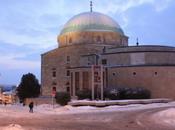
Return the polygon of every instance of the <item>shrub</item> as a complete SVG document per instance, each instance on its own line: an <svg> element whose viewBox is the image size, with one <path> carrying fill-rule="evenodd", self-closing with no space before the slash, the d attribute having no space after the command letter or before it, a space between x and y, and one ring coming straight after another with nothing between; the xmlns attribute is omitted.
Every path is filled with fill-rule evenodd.
<svg viewBox="0 0 175 130"><path fill-rule="evenodd" d="M123 97L125 98L123 99L148 99L152 96L151 95L150 91L144 88L138 87L134 88L131 88L125 89Z"/></svg>
<svg viewBox="0 0 175 130"><path fill-rule="evenodd" d="M85 90L80 90L76 92L76 94L79 100L86 99L91 99L91 91L87 89Z"/></svg>
<svg viewBox="0 0 175 130"><path fill-rule="evenodd" d="M151 95L150 91L144 88L138 87L134 88L122 87L118 88L120 87L113 87L105 89L104 96L105 94L105 98L108 98L112 100L123 99L147 99L151 97Z"/></svg>
<svg viewBox="0 0 175 130"><path fill-rule="evenodd" d="M104 97L110 99L111 100L115 100L120 99L120 89L118 88L106 88L104 92Z"/></svg>
<svg viewBox="0 0 175 130"><path fill-rule="evenodd" d="M69 93L65 92L57 92L55 98L57 103L63 106L63 105L67 105L67 104L70 100L71 98Z"/></svg>
<svg viewBox="0 0 175 130"><path fill-rule="evenodd" d="M151 93L148 89L142 88L136 88L136 89L138 93L138 97L139 95L140 99L147 99L151 98Z"/></svg>

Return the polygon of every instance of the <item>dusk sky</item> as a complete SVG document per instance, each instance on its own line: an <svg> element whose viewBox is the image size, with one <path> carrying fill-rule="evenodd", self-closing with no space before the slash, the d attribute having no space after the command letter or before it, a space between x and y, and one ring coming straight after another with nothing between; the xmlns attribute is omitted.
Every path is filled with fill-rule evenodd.
<svg viewBox="0 0 175 130"><path fill-rule="evenodd" d="M90 10L89 4L89 0L0 0L0 69L0 84L12 84L16 85L19 84L22 75L29 72L34 73L40 81L40 66L41 62L40 57L41 54L57 47L57 36L61 30L63 26L70 18L79 13L86 12ZM129 36L129 45L135 45L137 36L139 40L140 45L148 44L151 45L156 45L175 46L175 0L93 0L93 11L100 12L106 14L110 16L119 23L123 30L126 35Z"/></svg>

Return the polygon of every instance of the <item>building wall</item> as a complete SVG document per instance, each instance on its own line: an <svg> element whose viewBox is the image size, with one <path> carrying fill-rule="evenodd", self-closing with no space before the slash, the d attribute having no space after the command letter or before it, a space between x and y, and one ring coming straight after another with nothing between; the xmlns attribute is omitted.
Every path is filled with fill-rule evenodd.
<svg viewBox="0 0 175 130"><path fill-rule="evenodd" d="M83 66L88 66L88 60L94 59L94 55L86 57L87 56L83 57L83 55L88 55L95 54L99 55L101 60L103 59L107 59L107 72L105 72L107 80L105 82L105 86L120 87L144 87L148 89L152 92L152 98L162 98L160 97L175 98L174 90L175 88L174 84L175 78L175 51L173 47L138 47L134 47L114 48L112 51L108 50L103 54L104 44L77 44L58 48L42 55L41 77L42 89L42 95L51 95L52 87L56 87L58 91L67 91L67 87L69 87L69 91L74 95L75 95L71 87L78 87L70 84L75 85L75 74L77 71L80 79L77 79L81 91L84 86L82 81L83 79L83 72L88 72L89 76L88 87L91 88L91 69L89 68L79 69ZM53 77L53 74L54 70L57 76ZM70 74L67 76L68 69ZM72 79L70 78L72 74ZM69 61L66 60L69 59Z"/></svg>
<svg viewBox="0 0 175 130"><path fill-rule="evenodd" d="M146 67L141 66L143 67L124 67L112 68L108 68L108 88L109 86L114 87L141 87L146 88L150 90L152 95L152 98L171 98L175 99L175 66L152 66Z"/></svg>
<svg viewBox="0 0 175 130"><path fill-rule="evenodd" d="M58 42L60 46L61 47L65 46L78 44L82 43L87 44L92 43L90 44L95 43L110 45L123 46L127 46L128 44L128 38L127 36L123 36L116 32L98 32L92 31L94 32L90 32L86 31L88 32L73 32L67 33L63 35L59 35L58 38Z"/></svg>
<svg viewBox="0 0 175 130"><path fill-rule="evenodd" d="M108 66L121 65L145 65L143 64L152 65L157 64L161 65L170 64L175 64L175 52L159 52L153 51L155 52L131 52L125 53L123 52L119 53L115 53L102 55L101 59L107 59L107 64Z"/></svg>
<svg viewBox="0 0 175 130"><path fill-rule="evenodd" d="M101 53L103 46L95 45L82 44L80 45L74 45L65 47L61 47L52 51L49 52L42 55L41 77L42 89L42 94L45 95L51 95L52 86L57 88L57 91L66 91L68 82L69 82L70 85L70 76L66 76L67 70L72 67L76 67L82 65L82 61L80 59L82 55L94 53ZM56 77L53 77L53 71L57 72L56 73ZM70 61L67 61L67 57L69 56Z"/></svg>

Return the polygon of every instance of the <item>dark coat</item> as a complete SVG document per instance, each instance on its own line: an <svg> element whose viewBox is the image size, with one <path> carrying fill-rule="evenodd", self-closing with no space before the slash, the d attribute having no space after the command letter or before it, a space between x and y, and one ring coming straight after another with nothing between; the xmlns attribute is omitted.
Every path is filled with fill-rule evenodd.
<svg viewBox="0 0 175 130"><path fill-rule="evenodd" d="M31 103L30 101L29 108L33 108L34 105L32 101Z"/></svg>

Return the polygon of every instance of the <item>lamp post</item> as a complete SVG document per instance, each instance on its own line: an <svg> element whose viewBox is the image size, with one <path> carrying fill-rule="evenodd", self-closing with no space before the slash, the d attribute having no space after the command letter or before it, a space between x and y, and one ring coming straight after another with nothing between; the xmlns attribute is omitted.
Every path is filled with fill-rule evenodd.
<svg viewBox="0 0 175 130"><path fill-rule="evenodd" d="M103 94L104 89L103 88L104 84L103 86L103 66L102 65L98 65L98 61L100 57L99 55L96 55L96 60L95 58L96 61L94 66L93 64L91 69L92 73L92 94L91 92L92 100L96 99L95 98L94 94L95 96L95 87L97 87L96 90L98 94L99 87L100 85L100 93L101 93L100 97L102 101L104 97Z"/></svg>

